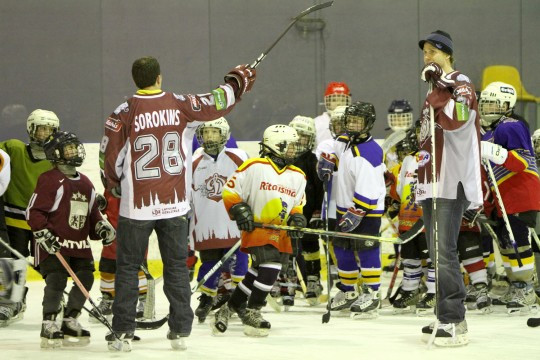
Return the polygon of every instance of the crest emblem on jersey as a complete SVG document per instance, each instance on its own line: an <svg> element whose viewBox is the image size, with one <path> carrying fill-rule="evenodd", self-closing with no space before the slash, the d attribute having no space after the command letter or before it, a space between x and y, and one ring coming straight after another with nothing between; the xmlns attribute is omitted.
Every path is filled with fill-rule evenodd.
<svg viewBox="0 0 540 360"><path fill-rule="evenodd" d="M85 224L88 213L88 204L87 199L85 195L77 192L72 195L70 203L69 226L75 230L79 230L83 228Z"/></svg>
<svg viewBox="0 0 540 360"><path fill-rule="evenodd" d="M204 193L202 194L210 200L218 202L222 200L222 191L227 181L227 177L225 177L215 172L214 174L207 178L203 189L201 186L200 190Z"/></svg>

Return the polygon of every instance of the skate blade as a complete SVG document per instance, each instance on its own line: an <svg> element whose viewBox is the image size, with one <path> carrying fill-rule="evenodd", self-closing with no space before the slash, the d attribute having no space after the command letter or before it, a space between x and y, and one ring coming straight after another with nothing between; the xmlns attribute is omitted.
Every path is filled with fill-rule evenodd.
<svg viewBox="0 0 540 360"><path fill-rule="evenodd" d="M120 341L117 340L108 342L108 350L111 352L131 352L131 342L127 340Z"/></svg>
<svg viewBox="0 0 540 360"><path fill-rule="evenodd" d="M516 308L507 308L507 311L508 315L513 316L527 315L533 313L537 313L539 309L538 305L534 303L534 305L527 306Z"/></svg>
<svg viewBox="0 0 540 360"><path fill-rule="evenodd" d="M406 314L410 313L414 313L416 312L415 308L411 306L407 306L406 308L393 308L393 314L396 315Z"/></svg>
<svg viewBox="0 0 540 360"><path fill-rule="evenodd" d="M44 349L61 348L62 346L62 340L64 339L55 339L41 338L40 347L40 348Z"/></svg>
<svg viewBox="0 0 540 360"><path fill-rule="evenodd" d="M172 349L178 351L183 351L187 350L187 346L184 339L182 338L178 339L170 340Z"/></svg>
<svg viewBox="0 0 540 360"><path fill-rule="evenodd" d="M432 312L435 310L432 308L427 309L421 308L417 308L416 310L416 314L418 317L422 317L431 315L435 314Z"/></svg>
<svg viewBox="0 0 540 360"><path fill-rule="evenodd" d="M65 334L62 344L65 347L81 347L88 346L90 343L90 337L74 337L66 335Z"/></svg>
<svg viewBox="0 0 540 360"><path fill-rule="evenodd" d="M267 337L269 334L270 329L266 329L256 328L250 326L244 325L244 333L246 336L253 337Z"/></svg>
<svg viewBox="0 0 540 360"><path fill-rule="evenodd" d="M225 333L227 329L227 324L222 323L224 322L219 322L215 323L210 324L212 330L212 334L216 336L217 336L221 335Z"/></svg>
<svg viewBox="0 0 540 360"><path fill-rule="evenodd" d="M276 299L268 294L266 298L267 304L275 311L279 313L282 311L280 304L278 303Z"/></svg>
<svg viewBox="0 0 540 360"><path fill-rule="evenodd" d="M306 300L308 304L308 305L312 306L316 306L320 304L319 298L318 297L315 297L311 298L306 298Z"/></svg>
<svg viewBox="0 0 540 360"><path fill-rule="evenodd" d="M434 344L435 346L440 347L458 347L468 345L469 341L467 334L461 334L463 335L458 335L457 334L455 338L449 337L435 337Z"/></svg>
<svg viewBox="0 0 540 360"><path fill-rule="evenodd" d="M1 321L0 322L0 328L9 326L9 325L19 321L23 319L24 317L24 312L20 312L17 315L7 320Z"/></svg>
<svg viewBox="0 0 540 360"><path fill-rule="evenodd" d="M378 311L374 310L376 311L360 312L351 312L350 317L355 320L374 319L378 318Z"/></svg>

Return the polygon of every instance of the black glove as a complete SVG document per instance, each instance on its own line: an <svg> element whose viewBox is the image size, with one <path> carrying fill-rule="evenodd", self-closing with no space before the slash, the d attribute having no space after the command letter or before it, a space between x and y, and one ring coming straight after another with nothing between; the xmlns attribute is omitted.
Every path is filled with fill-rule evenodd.
<svg viewBox="0 0 540 360"><path fill-rule="evenodd" d="M101 194L96 193L96 201L99 211L102 212L107 208L108 202L106 198Z"/></svg>
<svg viewBox="0 0 540 360"><path fill-rule="evenodd" d="M249 205L245 202L241 202L236 204L231 207L229 212L232 217L236 222L239 229L244 231L251 232L254 230L254 219L252 211Z"/></svg>
<svg viewBox="0 0 540 360"><path fill-rule="evenodd" d="M287 225L301 228L305 228L307 225L307 220L304 215L299 213L295 213L288 218ZM298 240L302 238L304 234L304 232L300 230L289 230L288 229L287 234L291 239Z"/></svg>
<svg viewBox="0 0 540 360"><path fill-rule="evenodd" d="M103 247L104 246L108 246L112 244L115 239L116 234L115 231L114 227L108 222L104 220L101 220L96 223L95 230L98 235L102 240Z"/></svg>
<svg viewBox="0 0 540 360"><path fill-rule="evenodd" d="M240 98L243 94L250 91L254 83L256 76L256 70L248 66L250 65L238 65L227 74L224 78L225 82L229 84L233 87L235 91L235 95L236 99Z"/></svg>
<svg viewBox="0 0 540 360"><path fill-rule="evenodd" d="M57 237L47 229L43 229L38 231L34 231L33 233L36 243L47 252L50 254L54 254L60 250L61 246L59 242Z"/></svg>
<svg viewBox="0 0 540 360"><path fill-rule="evenodd" d="M483 207L478 207L480 208L474 209L466 210L463 215L463 218L470 228L474 226L477 219L480 215L483 210Z"/></svg>

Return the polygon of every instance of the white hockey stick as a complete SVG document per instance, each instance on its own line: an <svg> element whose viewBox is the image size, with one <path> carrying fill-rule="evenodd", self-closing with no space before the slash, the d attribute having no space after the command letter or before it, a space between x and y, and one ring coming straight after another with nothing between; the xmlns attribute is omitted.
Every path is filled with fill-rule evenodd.
<svg viewBox="0 0 540 360"><path fill-rule="evenodd" d="M394 132L386 138L381 146L382 149L384 154L385 154L394 146L405 138L406 134L407 133L403 130L399 130Z"/></svg>

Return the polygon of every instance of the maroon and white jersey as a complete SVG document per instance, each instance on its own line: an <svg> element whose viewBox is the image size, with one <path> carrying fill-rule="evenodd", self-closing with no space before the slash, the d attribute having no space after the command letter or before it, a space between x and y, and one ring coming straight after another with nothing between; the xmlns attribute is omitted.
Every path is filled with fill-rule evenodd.
<svg viewBox="0 0 540 360"><path fill-rule="evenodd" d="M227 248L232 246L240 239L241 234L235 221L231 220L223 203L222 192L227 180L244 161L249 158L245 151L234 148L224 148L215 159L200 148L193 154L193 190L192 194L193 216L190 223L192 239L194 243L194 249L198 251L210 249Z"/></svg>
<svg viewBox="0 0 540 360"><path fill-rule="evenodd" d="M194 95L179 95L159 90L148 91L140 90L131 98L119 106L106 120L104 136L101 143L100 151L104 157L104 170L108 190L121 185L122 195L119 215L124 217L141 220L148 220L169 218L186 214L190 210L188 192L191 187L191 154L192 140L199 121L210 121L225 115L231 111L235 103L234 91L230 85L222 85L210 94Z"/></svg>
<svg viewBox="0 0 540 360"><path fill-rule="evenodd" d="M432 158L430 120L430 106L433 106L435 122L437 193L435 197L450 199L456 199L458 183L462 183L467 200L471 202L471 208L475 208L481 205L483 200L481 184L480 157L480 130L478 108L474 87L469 78L457 71L453 71L445 77L454 82L454 86L442 89L437 87L428 95L424 103L421 114L420 149L417 154L418 170L418 183L416 191L416 201L421 201L435 196L432 192Z"/></svg>
<svg viewBox="0 0 540 360"><path fill-rule="evenodd" d="M59 170L55 168L40 175L34 192L31 197L26 213L26 219L32 231L38 231L46 228L59 238L58 240L62 246L60 251L62 255L81 258L92 258L92 254L87 237L96 240L101 239L94 230L97 222L103 219L95 200L95 190L90 180L84 175L80 173L74 178L67 177ZM35 260L36 266L45 259L49 254L35 244L36 255Z"/></svg>

